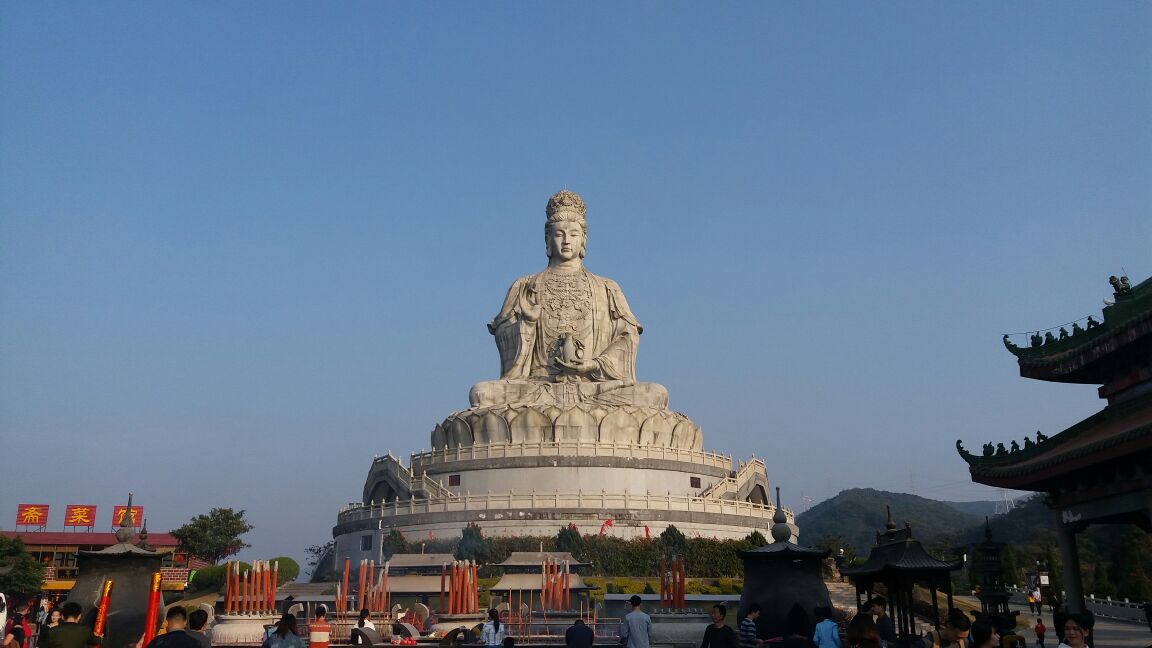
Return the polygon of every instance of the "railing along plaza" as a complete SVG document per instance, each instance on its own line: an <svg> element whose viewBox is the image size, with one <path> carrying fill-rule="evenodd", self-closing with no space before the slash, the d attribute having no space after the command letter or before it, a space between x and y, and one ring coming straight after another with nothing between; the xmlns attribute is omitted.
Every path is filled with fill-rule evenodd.
<svg viewBox="0 0 1152 648"><path fill-rule="evenodd" d="M732 500L716 499L674 494L588 492L534 491L527 493L505 493L463 494L423 499L413 499L368 505L351 503L340 510L338 517L339 523L400 515L470 511L502 510L522 508L609 509L638 509L654 511L676 511L738 515L769 520L777 508L772 505ZM784 511L792 516L792 511L785 507Z"/></svg>
<svg viewBox="0 0 1152 648"><path fill-rule="evenodd" d="M573 441L541 441L533 442L476 444L443 448L411 454L411 470L415 472L434 464L459 461L524 457L555 456L609 457L672 460L732 470L732 458L726 455L704 451L658 445L646 445L609 442ZM389 455L375 458L376 462L386 460Z"/></svg>

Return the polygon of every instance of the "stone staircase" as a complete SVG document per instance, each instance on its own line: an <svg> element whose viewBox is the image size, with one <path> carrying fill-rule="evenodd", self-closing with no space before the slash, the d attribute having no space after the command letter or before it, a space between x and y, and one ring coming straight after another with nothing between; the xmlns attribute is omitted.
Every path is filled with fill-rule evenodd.
<svg viewBox="0 0 1152 648"><path fill-rule="evenodd" d="M857 611L857 601L855 587L849 582L825 581L833 607L842 611L854 613ZM918 634L922 634L932 628L932 624L921 619L917 618L915 622L915 629Z"/></svg>
<svg viewBox="0 0 1152 648"><path fill-rule="evenodd" d="M841 610L854 612L857 608L855 588L850 582L829 581L825 581L833 607Z"/></svg>
<svg viewBox="0 0 1152 648"><path fill-rule="evenodd" d="M441 482L428 477L426 470L419 475L415 474L412 469L404 466L401 460L389 453L384 456L375 458L373 464L373 471L378 473L381 479L390 485L396 499L417 499L442 498L451 496L455 494ZM365 494L369 501L373 500L369 494Z"/></svg>

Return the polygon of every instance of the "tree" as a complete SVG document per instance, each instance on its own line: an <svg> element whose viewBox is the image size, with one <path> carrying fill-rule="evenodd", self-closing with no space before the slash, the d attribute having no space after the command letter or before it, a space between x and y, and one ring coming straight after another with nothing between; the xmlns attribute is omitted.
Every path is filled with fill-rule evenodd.
<svg viewBox="0 0 1152 648"><path fill-rule="evenodd" d="M555 546L557 551L564 552L570 552L574 558L581 560L585 558L586 546L586 541L580 534L575 524L570 524L565 527L561 527L555 539Z"/></svg>
<svg viewBox="0 0 1152 648"><path fill-rule="evenodd" d="M844 566L850 566L856 562L857 556L855 548L842 537L838 535L826 535L817 539L813 546L820 549L828 550L834 556L838 556L840 550L844 550Z"/></svg>
<svg viewBox="0 0 1152 648"><path fill-rule="evenodd" d="M209 513L196 516L188 523L170 532L179 542L181 548L189 553L216 563L229 556L237 553L242 549L250 546L238 537L252 530L253 526L244 519L245 510L235 511L230 508L212 508Z"/></svg>
<svg viewBox="0 0 1152 648"><path fill-rule="evenodd" d="M300 572L300 564L291 557L283 556L279 556L271 559L269 562L277 565L278 569L277 576L277 586L296 580Z"/></svg>
<svg viewBox="0 0 1152 648"><path fill-rule="evenodd" d="M768 544L768 542L764 535L758 530L753 530L744 540L753 547L760 547Z"/></svg>
<svg viewBox="0 0 1152 648"><path fill-rule="evenodd" d="M1053 546L1049 544L1044 546L1043 551L1043 567L1047 570L1049 577L1049 588L1048 598L1058 606L1063 603L1063 593L1062 566L1060 561L1056 556Z"/></svg>
<svg viewBox="0 0 1152 648"><path fill-rule="evenodd" d="M1118 595L1140 601L1152 600L1152 535L1132 526L1123 535L1119 551L1114 564L1124 568L1116 570L1119 576Z"/></svg>
<svg viewBox="0 0 1152 648"><path fill-rule="evenodd" d="M44 566L36 560L27 552L22 538L18 537L10 538L6 536L0 536L0 591L6 592L10 596L21 596L35 593L40 591L43 582L44 572Z"/></svg>
<svg viewBox="0 0 1152 648"><path fill-rule="evenodd" d="M390 560L392 556L398 553L406 553L409 549L409 543L403 535L398 529L393 528L381 541L381 548L384 560Z"/></svg>
<svg viewBox="0 0 1152 648"><path fill-rule="evenodd" d="M1002 554L1003 583L1010 586L1020 584L1022 581L1019 576L1020 572L1017 559L1017 552L1010 545L1004 547Z"/></svg>
<svg viewBox="0 0 1152 648"><path fill-rule="evenodd" d="M659 536L659 540L663 550L671 554L684 554L687 552L688 542L686 536L673 525L669 525Z"/></svg>
<svg viewBox="0 0 1152 648"><path fill-rule="evenodd" d="M308 556L307 566L314 569L326 556L331 551L335 549L335 540L330 540L321 545L317 544L308 547L304 550Z"/></svg>
<svg viewBox="0 0 1152 648"><path fill-rule="evenodd" d="M308 559L306 564L311 582L321 582L336 579L335 550L335 539L322 544L311 545L305 549Z"/></svg>
<svg viewBox="0 0 1152 648"><path fill-rule="evenodd" d="M1117 590L1109 578L1107 565L1104 561L1100 561L1094 566L1091 588L1088 593L1093 595L1098 598L1110 598L1117 595Z"/></svg>
<svg viewBox="0 0 1152 648"><path fill-rule="evenodd" d="M225 564L220 564L199 569L194 571L189 586L188 592L211 590L223 591L226 580L229 565ZM238 562L239 570L242 574L251 569L251 565L244 562Z"/></svg>
<svg viewBox="0 0 1152 648"><path fill-rule="evenodd" d="M485 562L489 553L488 541L484 538L480 527L474 523L470 523L462 529L462 534L456 550L456 558L463 560L469 560Z"/></svg>

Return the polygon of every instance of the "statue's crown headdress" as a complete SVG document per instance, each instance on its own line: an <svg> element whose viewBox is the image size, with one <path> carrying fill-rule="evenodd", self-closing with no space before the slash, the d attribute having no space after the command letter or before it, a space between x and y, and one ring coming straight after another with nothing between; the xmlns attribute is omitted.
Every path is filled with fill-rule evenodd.
<svg viewBox="0 0 1152 648"><path fill-rule="evenodd" d="M577 222L581 224L585 224L586 207L579 195L574 192L564 189L553 195L548 201L546 210L548 222Z"/></svg>

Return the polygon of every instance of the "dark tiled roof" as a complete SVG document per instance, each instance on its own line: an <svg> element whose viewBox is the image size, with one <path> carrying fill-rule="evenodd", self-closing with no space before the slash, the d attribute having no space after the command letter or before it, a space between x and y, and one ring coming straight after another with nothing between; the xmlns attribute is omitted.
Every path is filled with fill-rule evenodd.
<svg viewBox="0 0 1152 648"><path fill-rule="evenodd" d="M575 559L570 552L511 552L510 557L498 565L503 566L538 566L542 563L549 560L554 560L561 563L568 561L571 567L590 565L588 563L584 563Z"/></svg>
<svg viewBox="0 0 1152 648"><path fill-rule="evenodd" d="M395 554L387 561L390 567L404 568L415 567L434 567L438 568L444 564L451 564L455 559L454 555L450 553L433 553L431 554Z"/></svg>
<svg viewBox="0 0 1152 648"><path fill-rule="evenodd" d="M1004 344L1018 359L1022 376L1033 378L1059 380L1061 376L1069 376L1083 370L1093 363L1142 337L1146 337L1152 329L1152 277L1123 293L1114 293L1115 303L1104 308L1102 315L1103 322L1100 326L1086 330L1073 329L1073 335L1037 346L1016 347L1005 335ZM1089 376L1084 376L1087 383L1092 381ZM1071 378L1070 382L1083 382Z"/></svg>
<svg viewBox="0 0 1152 648"><path fill-rule="evenodd" d="M10 531L0 531L0 534L10 538L21 537L26 545L61 545L65 546L76 545L86 545L109 546L117 544L115 534L111 532L100 532ZM176 538L168 533L158 533L148 532L148 544L159 548L174 547L178 545Z"/></svg>
<svg viewBox="0 0 1152 648"><path fill-rule="evenodd" d="M926 552L918 540L909 539L901 541L873 547L867 561L861 566L842 569L844 576L861 576L875 574L888 570L902 571L943 572L958 570L963 566L963 560L943 561L932 556Z"/></svg>
<svg viewBox="0 0 1152 648"><path fill-rule="evenodd" d="M95 551L84 551L78 552L82 555L124 555L128 554L146 556L157 556L161 555L157 551L151 550L143 549L133 544L124 543L122 544L117 544Z"/></svg>
<svg viewBox="0 0 1152 648"><path fill-rule="evenodd" d="M537 574L504 574L499 581L489 589L493 591L538 591L542 588L541 575ZM582 591L594 589L585 584L580 575L570 574L570 590L575 591Z"/></svg>
<svg viewBox="0 0 1152 648"><path fill-rule="evenodd" d="M830 550L799 546L788 542L775 542L750 550L738 550L738 555L742 558L777 560L785 560L808 559L822 560L830 555Z"/></svg>
<svg viewBox="0 0 1152 648"><path fill-rule="evenodd" d="M1152 409L1152 392L1127 401L1110 406L1042 442L1013 453L988 456L980 456L968 452L958 443L957 448L960 455L968 463L974 481L982 482L986 479L1039 480L1069 471L1083 469L1083 464L1104 461L1117 454L1126 455L1149 450L1152 446L1152 424L1149 420Z"/></svg>

